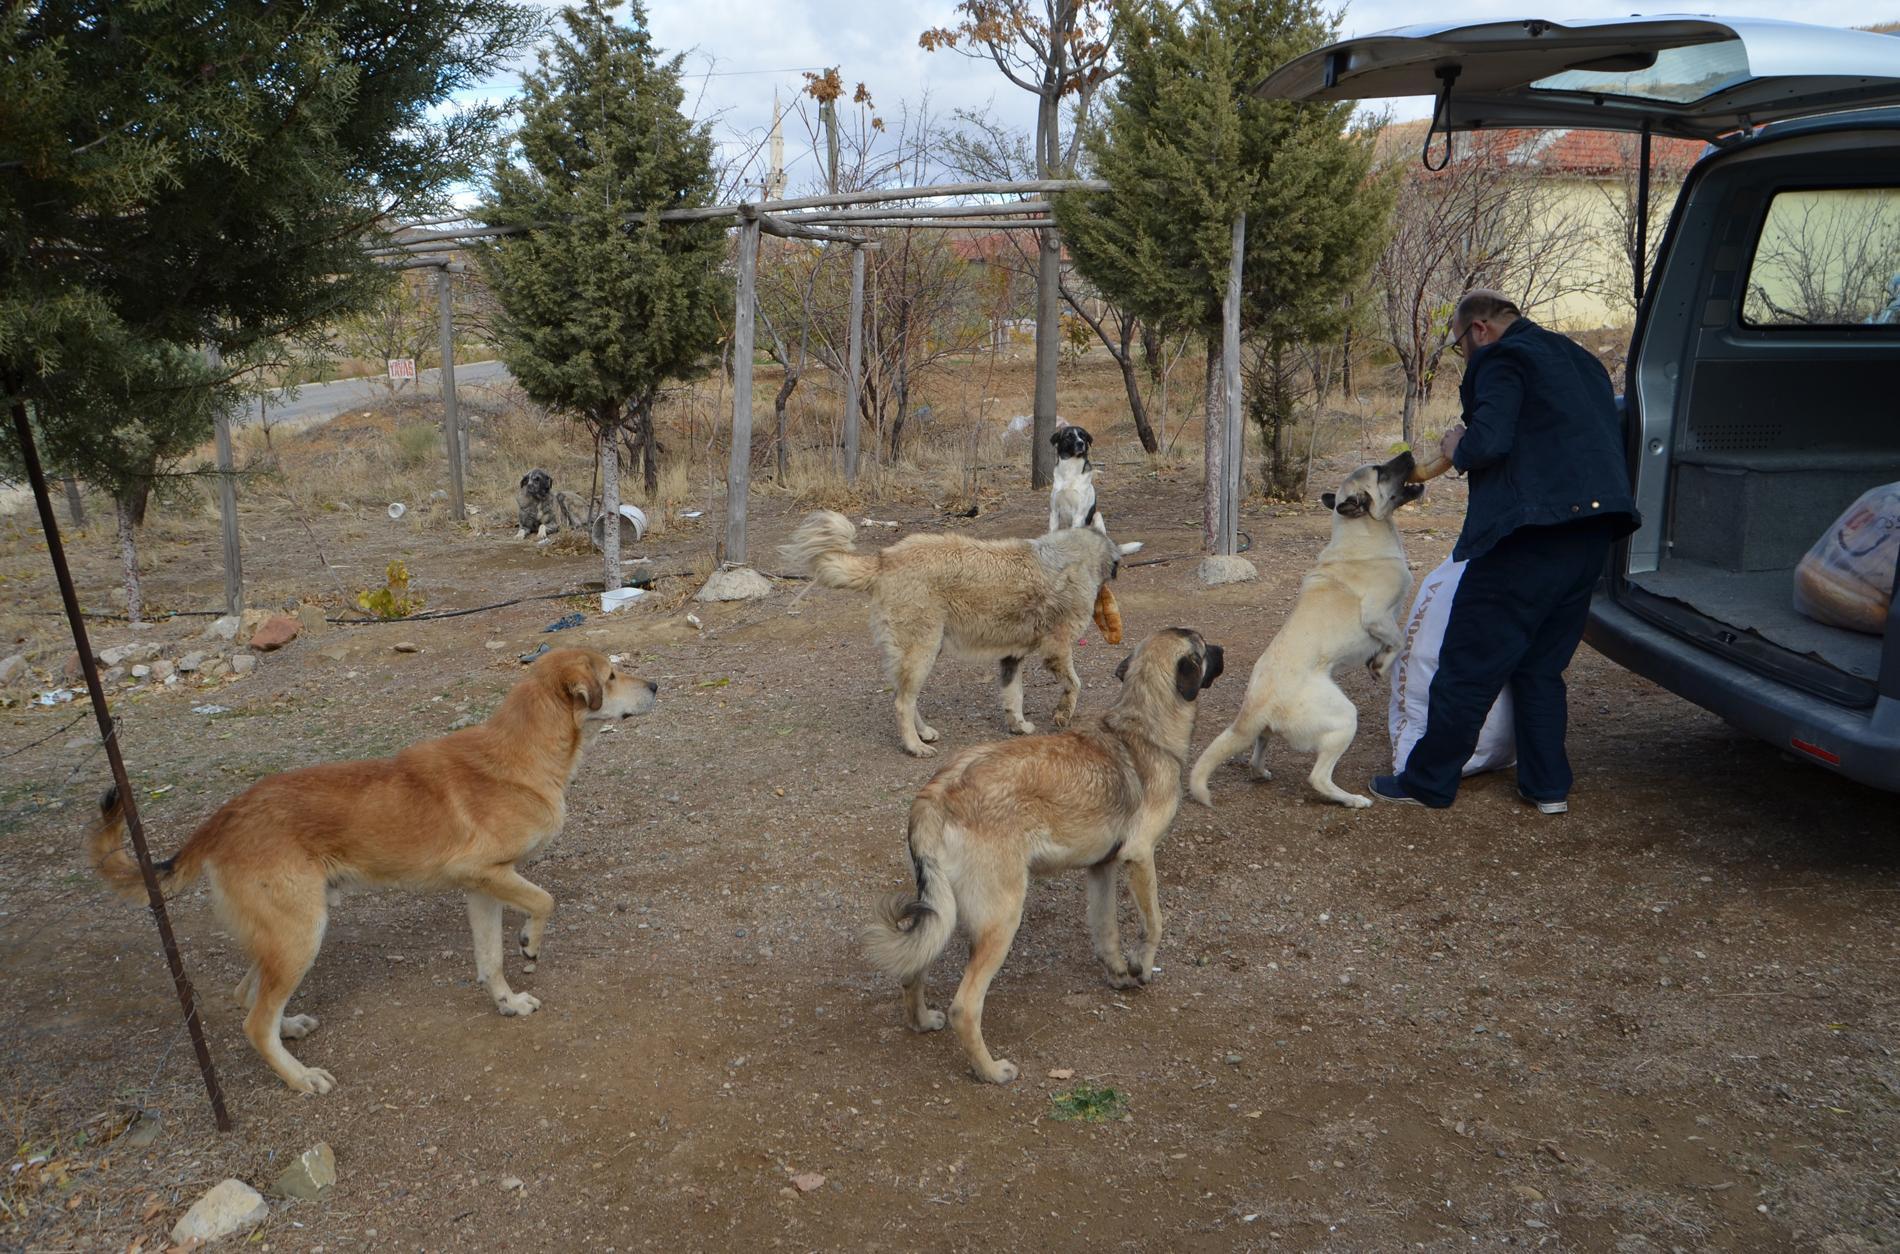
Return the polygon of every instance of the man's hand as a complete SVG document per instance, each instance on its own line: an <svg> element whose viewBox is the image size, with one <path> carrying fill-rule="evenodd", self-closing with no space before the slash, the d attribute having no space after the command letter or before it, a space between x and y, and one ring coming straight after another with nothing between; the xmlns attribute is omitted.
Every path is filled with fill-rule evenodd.
<svg viewBox="0 0 1900 1254"><path fill-rule="evenodd" d="M1444 459L1451 460L1454 456L1456 451L1466 432L1464 424L1458 423L1444 433L1441 438L1440 453Z"/></svg>

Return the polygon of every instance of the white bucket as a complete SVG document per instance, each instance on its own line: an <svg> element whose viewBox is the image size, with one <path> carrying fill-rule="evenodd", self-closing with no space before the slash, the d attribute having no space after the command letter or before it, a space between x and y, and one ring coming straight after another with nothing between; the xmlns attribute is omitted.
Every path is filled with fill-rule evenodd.
<svg viewBox="0 0 1900 1254"><path fill-rule="evenodd" d="M603 613L611 613L632 603L646 594L646 589L635 587L624 587L619 589L601 592L601 609Z"/></svg>

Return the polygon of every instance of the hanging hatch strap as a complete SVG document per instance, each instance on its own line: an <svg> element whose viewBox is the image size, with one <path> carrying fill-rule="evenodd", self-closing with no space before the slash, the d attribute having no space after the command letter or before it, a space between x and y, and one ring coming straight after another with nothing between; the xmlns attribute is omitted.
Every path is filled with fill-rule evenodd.
<svg viewBox="0 0 1900 1254"><path fill-rule="evenodd" d="M1448 166L1453 154L1453 139L1450 127L1450 100L1453 87L1462 69L1457 64L1439 67L1436 74L1442 84L1421 150L1421 163L1428 172L1438 173ZM1434 164L1432 157L1432 139L1442 128L1445 141L1442 157Z"/></svg>

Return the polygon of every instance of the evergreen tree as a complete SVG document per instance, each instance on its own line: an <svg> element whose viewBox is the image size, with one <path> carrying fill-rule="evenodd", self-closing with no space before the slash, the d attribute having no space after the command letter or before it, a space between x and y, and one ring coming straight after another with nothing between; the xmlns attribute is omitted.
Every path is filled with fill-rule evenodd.
<svg viewBox="0 0 1900 1254"><path fill-rule="evenodd" d="M710 205L716 192L710 135L682 114L678 56L664 61L653 46L644 8L635 0L625 26L610 16L617 4L591 0L562 14L565 27L526 77L515 153L496 163L484 217L491 223L535 228L485 249L481 265L502 312L498 328L502 359L530 397L585 421L602 445L607 588L618 588L619 433L629 426L642 452L646 493L657 493L659 464L653 412L663 385L701 373L718 347L720 308L730 297L723 271L726 228L719 222L661 224L659 210Z"/></svg>
<svg viewBox="0 0 1900 1254"><path fill-rule="evenodd" d="M1121 75L1105 106L1103 123L1086 139L1094 172L1112 184L1109 193L1061 196L1057 215L1076 266L1107 298L1151 326L1200 332L1208 344L1206 399L1210 433L1220 426L1221 307L1231 256L1231 223L1241 211L1246 214L1242 329L1292 342L1324 332L1341 297L1369 267L1381 241L1392 199L1387 184L1370 177L1372 148L1350 132L1350 106L1317 107L1256 98L1250 89L1281 63L1332 39L1335 28L1316 0L1196 0L1179 6L1158 0L1123 0L1114 22Z"/></svg>
<svg viewBox="0 0 1900 1254"><path fill-rule="evenodd" d="M306 332L360 305L390 279L366 251L394 219L443 207L455 187L486 162L501 114L494 106L442 112L452 93L491 74L539 23L519 0L310 0L297 4L235 4L220 0L44 0L0 12L0 194L0 389L9 407L31 408L55 461L112 489L135 519L158 466L203 441L247 360L281 338ZM221 350L223 370L192 367L207 345ZM0 441L0 462L18 460L11 438Z"/></svg>

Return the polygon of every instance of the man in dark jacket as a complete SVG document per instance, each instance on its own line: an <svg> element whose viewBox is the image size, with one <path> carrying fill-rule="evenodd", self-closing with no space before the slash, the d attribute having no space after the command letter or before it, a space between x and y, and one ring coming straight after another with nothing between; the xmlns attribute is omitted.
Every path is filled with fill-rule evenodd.
<svg viewBox="0 0 1900 1254"><path fill-rule="evenodd" d="M1453 557L1469 562L1458 586L1429 694L1427 724L1401 775L1374 777L1371 790L1380 799L1449 807L1490 708L1507 684L1514 702L1519 794L1546 814L1566 812L1572 777L1564 746L1567 711L1563 674L1581 639L1593 587L1604 571L1611 543L1637 526L1613 384L1601 363L1581 346L1524 318L1512 303L1494 291L1476 290L1462 298L1452 318L1453 348L1468 358L1460 393L1465 421L1446 433L1441 448L1469 478L1468 512Z"/></svg>

